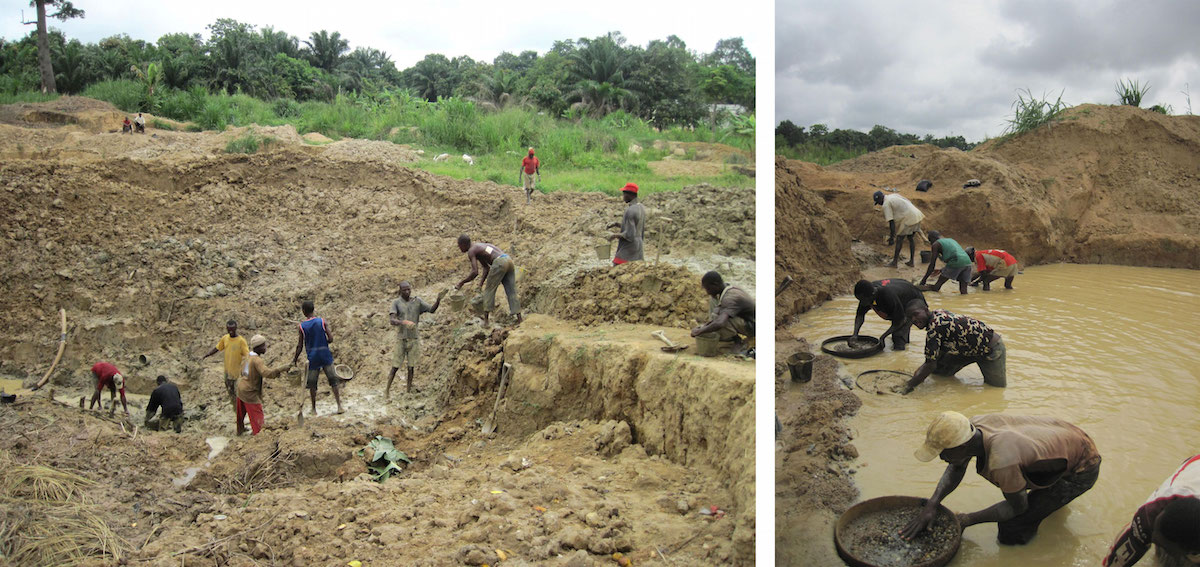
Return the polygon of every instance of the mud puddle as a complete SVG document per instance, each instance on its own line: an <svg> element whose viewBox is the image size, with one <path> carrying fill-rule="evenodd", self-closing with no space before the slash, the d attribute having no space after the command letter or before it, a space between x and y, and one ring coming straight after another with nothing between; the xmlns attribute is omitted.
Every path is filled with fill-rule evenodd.
<svg viewBox="0 0 1200 567"><path fill-rule="evenodd" d="M1002 290L1002 284L985 293L973 288L967 297L946 291L925 294L932 307L977 317L1001 333L1007 346L1008 388L984 387L979 369L971 365L954 378L932 376L910 396L878 395L855 389L864 405L850 422L859 454L854 477L863 499L896 494L929 497L945 467L939 462L921 463L913 457L930 419L940 411L955 409L967 415L998 412L1056 416L1082 427L1094 440L1105 459L1095 488L1043 522L1038 536L1025 547L999 547L994 524L975 525L965 530L962 548L952 565L988 566L1019 565L1095 565L1139 505L1196 448L1185 433L1200 402L1200 375L1190 343L1178 339L1200 333L1200 294L1195 291L1199 273L1187 270L1061 264L1028 268L1014 281L1015 290ZM846 294L804 314L787 330L815 342L852 331L856 300ZM924 333L914 328L909 350L894 353L889 340L884 353L859 360L842 359L841 377L853 387L854 377L869 369L912 371L923 362ZM973 512L1002 500L1000 491L972 471L944 504L955 512ZM869 313L862 333L877 336L887 329L884 321Z"/></svg>

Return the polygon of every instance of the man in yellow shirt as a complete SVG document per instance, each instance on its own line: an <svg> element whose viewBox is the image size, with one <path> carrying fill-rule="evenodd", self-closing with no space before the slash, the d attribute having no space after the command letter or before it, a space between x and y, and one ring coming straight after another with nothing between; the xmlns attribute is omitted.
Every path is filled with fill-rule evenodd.
<svg viewBox="0 0 1200 567"><path fill-rule="evenodd" d="M227 323L227 334L221 338L215 347L198 360L202 360L220 351L224 351L224 381L230 397L231 404L235 412L237 407L236 384L242 373L243 363L250 351L246 339L238 334L237 321L230 319Z"/></svg>

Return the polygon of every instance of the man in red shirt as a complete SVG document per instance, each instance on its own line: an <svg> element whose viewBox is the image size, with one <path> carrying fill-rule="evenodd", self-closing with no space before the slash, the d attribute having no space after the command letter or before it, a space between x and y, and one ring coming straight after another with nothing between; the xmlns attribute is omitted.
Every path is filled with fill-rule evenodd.
<svg viewBox="0 0 1200 567"><path fill-rule="evenodd" d="M966 248L967 254L976 265L976 276L971 285L978 285L981 281L983 291L990 291L990 283L1001 278L1005 278L1005 289L1013 289L1013 281L1018 270L1018 262L1016 258L1004 250L996 249L977 251L973 248Z"/></svg>
<svg viewBox="0 0 1200 567"><path fill-rule="evenodd" d="M90 410L98 403L101 391L106 385L110 391L110 416L115 412L115 395L119 390L122 406L126 416L129 416L124 385L124 378L113 364L105 362L97 362L91 370L97 380L97 385L88 409Z"/></svg>
<svg viewBox="0 0 1200 567"><path fill-rule="evenodd" d="M535 156L534 148L530 147L528 150L528 154L522 161L520 172L520 176L523 181L527 204L530 202L531 196L536 184L535 177L540 181L540 162Z"/></svg>

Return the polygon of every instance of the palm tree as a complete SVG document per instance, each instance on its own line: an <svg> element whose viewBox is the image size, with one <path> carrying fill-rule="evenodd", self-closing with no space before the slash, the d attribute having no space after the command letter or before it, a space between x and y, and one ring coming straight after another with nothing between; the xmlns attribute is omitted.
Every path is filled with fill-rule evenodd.
<svg viewBox="0 0 1200 567"><path fill-rule="evenodd" d="M55 54L54 65L56 70L55 79L58 91L69 94L77 93L83 89L89 79L84 60L82 45L78 40L72 40L62 45Z"/></svg>
<svg viewBox="0 0 1200 567"><path fill-rule="evenodd" d="M574 88L567 96L572 100L578 100L593 114L604 114L612 110L631 107L636 101L637 93L636 83L628 77L631 58L610 34L593 40L580 40L582 47L570 53L567 59L567 69Z"/></svg>
<svg viewBox="0 0 1200 567"><path fill-rule="evenodd" d="M149 97L153 97L157 86L161 83L163 74L161 66L156 63L148 63L144 69L139 68L134 64L130 69L142 83Z"/></svg>
<svg viewBox="0 0 1200 567"><path fill-rule="evenodd" d="M338 32L329 33L323 30L311 34L310 39L304 42L308 48L310 61L314 66L333 72L336 68L343 54L349 50L348 40L342 38Z"/></svg>

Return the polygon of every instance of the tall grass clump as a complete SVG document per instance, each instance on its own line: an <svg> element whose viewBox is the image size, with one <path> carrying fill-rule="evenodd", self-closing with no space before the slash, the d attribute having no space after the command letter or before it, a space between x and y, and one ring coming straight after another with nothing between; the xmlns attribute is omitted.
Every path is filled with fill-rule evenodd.
<svg viewBox="0 0 1200 567"><path fill-rule="evenodd" d="M112 104L123 112L140 112L150 110L142 105L146 100L144 89L141 83L131 80L111 80L95 83L87 87L80 95L106 101Z"/></svg>
<svg viewBox="0 0 1200 567"><path fill-rule="evenodd" d="M261 136L250 130L241 136L229 141L225 148L225 153L231 153L254 154L260 149L264 149L275 142L275 138L268 136Z"/></svg>
<svg viewBox="0 0 1200 567"><path fill-rule="evenodd" d="M1118 95L1121 105L1125 105L1139 107L1145 95L1150 89L1150 84L1140 85L1138 81L1132 80L1120 80L1115 87L1115 90Z"/></svg>
<svg viewBox="0 0 1200 567"><path fill-rule="evenodd" d="M1070 106L1062 100L1062 91L1053 103L1049 102L1047 95L1043 94L1041 100L1033 96L1027 88L1024 92L1018 91L1018 99L1013 103L1014 117L1007 120L1009 121L1004 134L1020 134L1032 131L1042 125L1051 122L1064 110Z"/></svg>
<svg viewBox="0 0 1200 567"><path fill-rule="evenodd" d="M31 103L36 103L52 101L57 99L61 95L55 94L45 94L38 91L25 91L23 92L0 92L0 104Z"/></svg>

